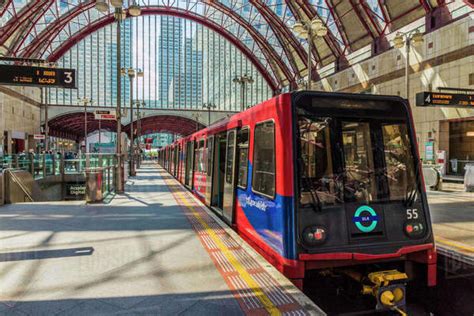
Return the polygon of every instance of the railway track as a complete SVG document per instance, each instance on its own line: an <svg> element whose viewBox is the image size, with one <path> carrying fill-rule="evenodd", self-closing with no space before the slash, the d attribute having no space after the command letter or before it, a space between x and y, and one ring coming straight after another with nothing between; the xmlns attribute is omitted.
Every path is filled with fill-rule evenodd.
<svg viewBox="0 0 474 316"><path fill-rule="evenodd" d="M455 252L446 248L439 248L438 255L438 285L434 288L429 289L419 284L410 284L407 289L407 314L411 316L433 315L450 316L474 316L474 262ZM319 276L313 275L311 281L305 284L312 284L305 289L305 293L329 315L341 315L345 316L362 315L400 315L396 312L383 312L378 313L374 311L374 299L370 297L354 296L354 289L347 288L347 284L344 280L324 279Z"/></svg>

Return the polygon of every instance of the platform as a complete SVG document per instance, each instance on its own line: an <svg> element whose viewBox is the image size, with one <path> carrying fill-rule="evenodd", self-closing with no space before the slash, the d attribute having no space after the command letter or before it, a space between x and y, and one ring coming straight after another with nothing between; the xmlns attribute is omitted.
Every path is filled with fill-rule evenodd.
<svg viewBox="0 0 474 316"><path fill-rule="evenodd" d="M429 191L427 194L432 216L433 226L438 252L445 255L466 263L474 265L474 193L457 191L449 192Z"/></svg>
<svg viewBox="0 0 474 316"><path fill-rule="evenodd" d="M10 205L0 208L0 314L18 315L134 314L185 315L254 315L277 314L296 315L323 314L309 299L251 249L235 233L225 226L174 179L155 165L144 165L135 178L128 181L126 193L115 197L109 204L86 205L80 202L30 203Z"/></svg>

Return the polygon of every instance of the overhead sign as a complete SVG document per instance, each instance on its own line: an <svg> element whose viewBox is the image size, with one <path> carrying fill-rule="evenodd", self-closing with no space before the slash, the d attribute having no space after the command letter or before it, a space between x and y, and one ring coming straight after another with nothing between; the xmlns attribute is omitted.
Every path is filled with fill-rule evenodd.
<svg viewBox="0 0 474 316"><path fill-rule="evenodd" d="M93 113L95 114L95 119L98 120L115 120L117 119L116 112L115 110L97 110Z"/></svg>
<svg viewBox="0 0 474 316"><path fill-rule="evenodd" d="M74 69L69 69L44 67L20 66L16 65L0 65L0 84L29 86L52 87L67 88L76 89L76 75Z"/></svg>
<svg viewBox="0 0 474 316"><path fill-rule="evenodd" d="M34 134L34 139L37 140L43 140L45 139L45 135L43 134Z"/></svg>
<svg viewBox="0 0 474 316"><path fill-rule="evenodd" d="M416 106L440 106L463 107L474 107L474 94L459 94L439 92L422 92L416 94Z"/></svg>

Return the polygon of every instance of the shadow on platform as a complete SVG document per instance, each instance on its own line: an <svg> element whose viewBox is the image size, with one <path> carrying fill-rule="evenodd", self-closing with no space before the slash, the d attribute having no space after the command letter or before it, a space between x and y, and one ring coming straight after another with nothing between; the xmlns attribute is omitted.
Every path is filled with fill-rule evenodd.
<svg viewBox="0 0 474 316"><path fill-rule="evenodd" d="M0 314L16 315L25 313L29 315L102 315L106 314L141 315L204 315L208 316L213 315L242 315L242 311L231 291L220 291L218 292L184 293L153 295L143 296L91 298L85 299L70 299L35 301L6 301L0 302Z"/></svg>
<svg viewBox="0 0 474 316"><path fill-rule="evenodd" d="M94 251L94 247L83 247L81 248L62 249L52 250L28 251L24 252L0 253L0 262L16 261L31 260L35 260L55 258L71 257L80 256L85 256L92 255Z"/></svg>

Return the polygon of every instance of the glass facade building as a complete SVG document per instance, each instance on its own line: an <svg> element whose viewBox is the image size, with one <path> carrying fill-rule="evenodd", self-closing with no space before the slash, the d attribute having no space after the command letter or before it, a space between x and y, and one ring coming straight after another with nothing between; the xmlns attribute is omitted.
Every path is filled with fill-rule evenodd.
<svg viewBox="0 0 474 316"><path fill-rule="evenodd" d="M245 74L253 76L254 83L247 86L247 106L251 106L272 97L272 92L266 81L251 62L235 46L218 34L198 23L172 16L152 16L148 15L125 20L122 26L122 67L141 68L144 72L144 78L134 78L134 99L144 100L147 108L168 109L201 109L205 103L215 104L218 110L239 111L242 100L241 88L231 80ZM78 90L50 89L48 101L53 104L75 105L79 97L90 97L96 106L115 107L117 91L116 64L116 23L104 27L82 39L58 61L58 67L73 68L77 70ZM129 81L127 77L122 77L122 105L128 106L130 101Z"/></svg>

